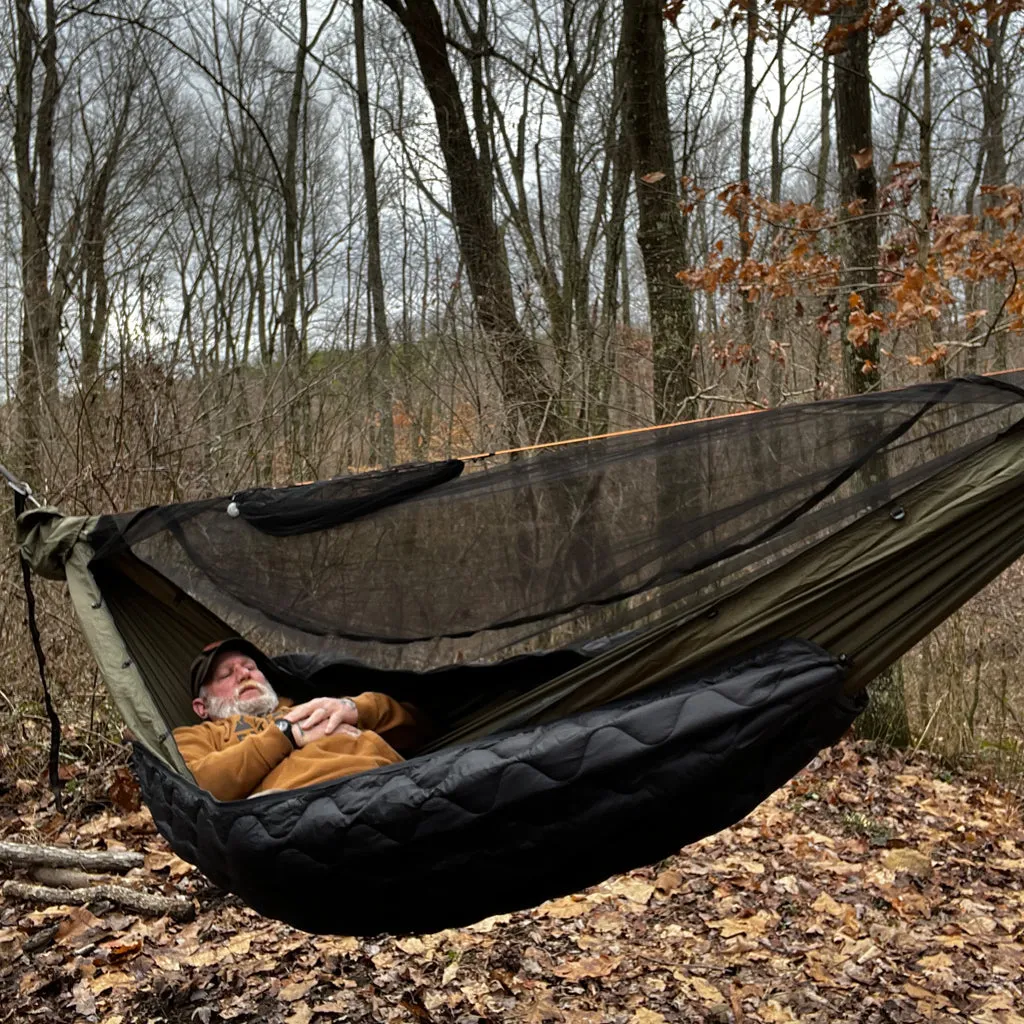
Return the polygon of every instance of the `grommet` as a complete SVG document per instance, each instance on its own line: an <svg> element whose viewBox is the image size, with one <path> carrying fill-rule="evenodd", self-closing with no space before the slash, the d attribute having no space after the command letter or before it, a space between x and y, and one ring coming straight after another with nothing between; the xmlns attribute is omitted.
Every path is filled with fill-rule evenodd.
<svg viewBox="0 0 1024 1024"><path fill-rule="evenodd" d="M905 518L906 512L902 506L898 506L890 511L890 518L896 521L900 521Z"/></svg>
<svg viewBox="0 0 1024 1024"><path fill-rule="evenodd" d="M122 669L127 669L131 667L132 663L130 659L122 662Z"/></svg>
<svg viewBox="0 0 1024 1024"><path fill-rule="evenodd" d="M847 654L843 653L838 655L838 660L841 665L845 667L849 667L852 663L852 660Z"/></svg>
<svg viewBox="0 0 1024 1024"><path fill-rule="evenodd" d="M92 610L98 609L102 607L102 600L98 600L91 603Z"/></svg>
<svg viewBox="0 0 1024 1024"><path fill-rule="evenodd" d="M230 517L235 518L240 515L240 511L235 501L231 501L227 507L227 513Z"/></svg>
<svg viewBox="0 0 1024 1024"><path fill-rule="evenodd" d="M717 617L719 613L717 608L710 608L706 613L706 618L713 619Z"/></svg>

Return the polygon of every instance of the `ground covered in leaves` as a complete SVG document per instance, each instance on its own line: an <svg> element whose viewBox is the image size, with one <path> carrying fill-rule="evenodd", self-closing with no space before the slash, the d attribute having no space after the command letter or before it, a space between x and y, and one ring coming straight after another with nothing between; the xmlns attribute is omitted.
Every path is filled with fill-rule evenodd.
<svg viewBox="0 0 1024 1024"><path fill-rule="evenodd" d="M21 784L3 818L5 839L142 850L148 861L126 881L153 891L187 893L195 900L198 916L188 924L138 917L106 904L74 909L0 902L0 1021L216 1024L221 1021L320 1024L397 1021L658 1024L665 1022L910 1022L959 1018L986 1024L1024 1024L1024 829L1019 798L981 781L948 776L926 759L878 753L848 742L829 752L743 822L658 864L524 912L489 919L468 928L415 937L315 937L260 918L222 893L168 851L145 812L104 812L84 822L59 822L36 785Z"/></svg>

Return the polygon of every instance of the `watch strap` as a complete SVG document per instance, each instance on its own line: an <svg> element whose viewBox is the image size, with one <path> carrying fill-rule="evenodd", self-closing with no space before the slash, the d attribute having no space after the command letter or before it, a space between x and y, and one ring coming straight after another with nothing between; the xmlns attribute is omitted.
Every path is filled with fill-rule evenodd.
<svg viewBox="0 0 1024 1024"><path fill-rule="evenodd" d="M278 718L273 721L279 730L287 737L293 748L297 748L297 744L292 721L285 718Z"/></svg>

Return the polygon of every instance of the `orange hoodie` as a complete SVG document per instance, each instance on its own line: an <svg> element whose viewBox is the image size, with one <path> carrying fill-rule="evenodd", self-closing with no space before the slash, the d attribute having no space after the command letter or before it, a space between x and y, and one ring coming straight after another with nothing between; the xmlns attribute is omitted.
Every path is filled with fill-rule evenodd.
<svg viewBox="0 0 1024 1024"><path fill-rule="evenodd" d="M273 715L265 717L235 716L174 729L173 737L197 784L219 800L236 800L269 790L298 788L404 760L383 736L399 746L407 746L417 733L417 721L410 709L383 694L368 692L353 698L359 713L359 736L336 734L313 741L301 748L293 748L289 739L273 723L293 702L282 699Z"/></svg>

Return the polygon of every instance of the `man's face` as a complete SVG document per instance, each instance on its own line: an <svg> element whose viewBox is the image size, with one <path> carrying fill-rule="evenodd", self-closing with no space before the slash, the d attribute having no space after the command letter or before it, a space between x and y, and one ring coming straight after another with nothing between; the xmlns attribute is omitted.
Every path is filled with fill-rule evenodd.
<svg viewBox="0 0 1024 1024"><path fill-rule="evenodd" d="M221 719L236 715L264 716L270 714L278 705L278 697L250 655L235 651L228 651L219 655L214 661L206 681L200 691L200 696L193 701L193 707L198 717L205 719Z"/></svg>

